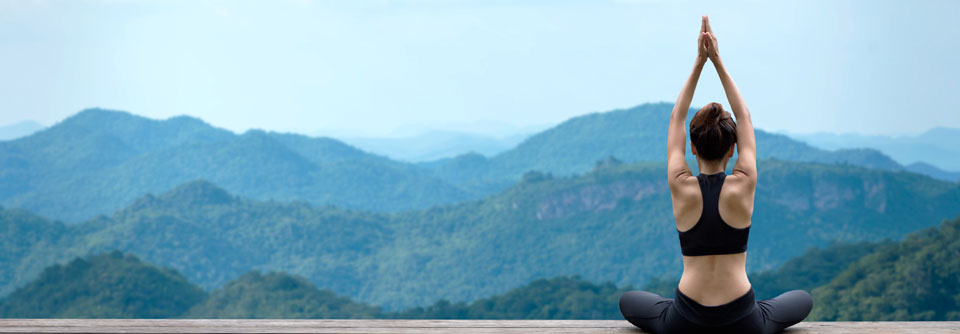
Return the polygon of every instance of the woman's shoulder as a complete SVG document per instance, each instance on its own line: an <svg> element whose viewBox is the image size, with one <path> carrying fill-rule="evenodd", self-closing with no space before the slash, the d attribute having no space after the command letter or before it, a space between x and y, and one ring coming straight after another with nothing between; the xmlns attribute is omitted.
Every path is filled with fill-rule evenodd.
<svg viewBox="0 0 960 334"><path fill-rule="evenodd" d="M756 185L756 178L755 176L739 173L735 172L725 176L723 183L723 193L736 196L744 196L748 195L752 197L755 191Z"/></svg>

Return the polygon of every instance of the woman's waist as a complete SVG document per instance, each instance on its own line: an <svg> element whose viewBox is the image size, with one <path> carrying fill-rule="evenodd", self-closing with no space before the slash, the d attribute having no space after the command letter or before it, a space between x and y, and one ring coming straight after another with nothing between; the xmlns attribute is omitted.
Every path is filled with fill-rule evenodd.
<svg viewBox="0 0 960 334"><path fill-rule="evenodd" d="M689 261L685 256L684 263L684 268L678 288L689 297L704 305L720 305L741 297L752 288L742 262L726 263L715 263L725 261Z"/></svg>

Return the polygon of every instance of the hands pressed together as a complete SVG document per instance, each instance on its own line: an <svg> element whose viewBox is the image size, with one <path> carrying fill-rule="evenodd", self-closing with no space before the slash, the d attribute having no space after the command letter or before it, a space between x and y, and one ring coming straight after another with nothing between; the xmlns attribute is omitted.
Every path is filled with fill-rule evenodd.
<svg viewBox="0 0 960 334"><path fill-rule="evenodd" d="M698 59L705 61L709 59L715 63L719 57L717 46L717 40L710 26L708 16L704 15L702 18L702 24L698 40Z"/></svg>

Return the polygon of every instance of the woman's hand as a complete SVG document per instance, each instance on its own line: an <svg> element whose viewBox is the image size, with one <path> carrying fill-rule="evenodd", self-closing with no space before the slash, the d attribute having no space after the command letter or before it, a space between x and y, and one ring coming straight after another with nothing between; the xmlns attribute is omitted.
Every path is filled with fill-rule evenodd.
<svg viewBox="0 0 960 334"><path fill-rule="evenodd" d="M698 35L698 53L697 57L698 61L705 61L709 58L708 55L707 42L706 29L706 19L705 21L706 16L702 16L702 22L701 29Z"/></svg>
<svg viewBox="0 0 960 334"><path fill-rule="evenodd" d="M703 55L715 62L719 57L717 46L717 40L711 29L708 16L704 15L702 18L702 26L699 41L701 46L699 48L699 54Z"/></svg>

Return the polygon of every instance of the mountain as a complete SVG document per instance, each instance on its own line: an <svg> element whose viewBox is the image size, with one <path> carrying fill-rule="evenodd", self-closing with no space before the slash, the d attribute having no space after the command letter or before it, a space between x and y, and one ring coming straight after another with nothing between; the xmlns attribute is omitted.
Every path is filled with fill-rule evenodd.
<svg viewBox="0 0 960 334"><path fill-rule="evenodd" d="M577 117L528 138L514 148L490 157L475 153L415 164L400 162L362 151L335 139L251 130L239 135L213 127L198 119L182 116L159 121L117 111L88 109L27 137L0 142L0 204L23 209L69 223L79 222L101 214L109 214L128 205L145 192L160 193L191 180L207 179L237 195L261 200L302 201L314 204L383 212L412 210L482 198L506 190L530 170L562 176L588 172L598 160L613 156L628 162L663 161L666 125L673 104L659 103ZM824 151L786 137L757 130L760 158L846 164L888 170L902 170L902 166L875 150L859 149Z"/></svg>
<svg viewBox="0 0 960 334"><path fill-rule="evenodd" d="M193 181L160 195L146 195L111 216L99 216L86 222L68 225L39 217L17 209L0 210L1 246L12 251L1 256L0 268L14 268L1 271L0 296L26 283L48 265L87 254L116 250L137 254L147 261L174 268L207 289L213 289L253 269L286 271L308 277L316 284L333 289L341 294L356 295L369 283L371 273L364 271L363 262L370 262L382 248L396 237L387 215L332 207L316 207L304 202L257 201L238 197L206 181Z"/></svg>
<svg viewBox="0 0 960 334"><path fill-rule="evenodd" d="M370 137L342 138L346 142L363 150L390 157L394 160L416 162L431 161L451 157L470 152L475 152L487 156L494 155L512 148L529 135L527 134L516 134L502 138L464 132L444 131L433 130L412 136L391 138L392 137Z"/></svg>
<svg viewBox="0 0 960 334"><path fill-rule="evenodd" d="M928 175L937 179L954 182L960 182L960 172L954 172L946 171L927 163L921 162L915 162L905 167L906 170L916 173Z"/></svg>
<svg viewBox="0 0 960 334"><path fill-rule="evenodd" d="M44 270L43 274L5 299L0 299L0 318L178 318L233 319L263 318L268 319L349 319L353 318L436 319L616 319L619 315L616 299L627 289L619 289L611 283L595 284L576 277L559 276L551 279L539 279L502 294L479 299L469 303L451 303L443 299L425 308L417 307L397 312L384 312L378 307L356 302L318 287L301 277L281 272L261 273L253 270L208 294L176 273L138 260L134 255L114 252L77 258L64 265L57 264Z"/></svg>
<svg viewBox="0 0 960 334"><path fill-rule="evenodd" d="M435 178L422 168L363 152L336 140L251 130L241 135L213 127L197 119L184 116L158 121L116 111L88 109L31 136L0 143L0 203L9 207L20 207L42 215L69 222L86 220L98 214L108 214L129 204L145 192L162 192L194 179L208 179L236 194L259 199L299 200L321 205L327 204L378 211L394 211L428 207L435 204L467 199L475 196Z"/></svg>
<svg viewBox="0 0 960 334"><path fill-rule="evenodd" d="M19 122L2 126L0 126L0 141L10 140L26 136L43 129L43 125L31 120L26 120Z"/></svg>
<svg viewBox="0 0 960 334"><path fill-rule="evenodd" d="M664 166L657 163L640 163L602 168L578 177L554 178L544 174L528 173L523 182L494 197L482 201L399 214L397 219L411 235L397 240L393 251L385 253L398 260L382 261L381 274L403 281L430 282L426 284L380 290L370 294L386 300L427 294L437 290L447 291L451 300L470 300L474 295L464 286L475 286L486 294L500 293L495 287L516 285L513 277L538 278L566 274L579 274L590 281L612 281L619 285L640 285L651 278L670 272L679 273L681 268ZM911 173L882 171L849 166L770 161L761 161L748 263L751 271L770 269L799 254L811 246L826 246L832 241L855 241L897 238L945 217L960 213L958 186ZM449 271L459 279L451 280L437 271ZM484 279L488 286L477 286L470 278ZM389 263L406 263L410 265L387 268Z"/></svg>
<svg viewBox="0 0 960 334"><path fill-rule="evenodd" d="M79 258L62 265L55 265L46 269L35 279L0 302L0 317L12 318L166 318L178 316L205 297L204 291L186 281L183 276L172 270L158 268L140 261L136 257L115 252Z"/></svg>
<svg viewBox="0 0 960 334"><path fill-rule="evenodd" d="M133 255L111 252L72 260L66 270L63 265L55 265L6 300L0 300L0 317L108 317L151 318L164 311L166 317L201 318L305 318L482 319L622 319L616 303L620 295L633 289L630 285L619 288L610 282L596 284L576 276L559 276L548 279L538 279L500 294L465 302L451 303L443 298L426 307L414 307L394 312L384 312L378 307L354 301L318 287L301 277L281 272L262 274L257 271L249 272L209 294L182 280L176 273L139 261ZM774 270L751 273L750 279L758 298L764 299L792 289L813 290L815 298L821 298L826 289L813 289L830 284L836 285L838 274L867 263L872 268L887 268L869 260L878 256L887 260L890 253L913 241L909 238L902 243L886 242L835 243L823 249L812 248ZM942 300L904 298L877 302L884 309L870 308L870 314L859 314L857 320L908 319L936 320L955 319L956 308L942 305ZM861 303L839 298L817 300L816 309L856 313ZM658 280L644 286L643 290L671 297L677 285L676 279ZM88 278L120 277L135 284L117 284L114 280L92 292L78 286L99 285ZM937 286L955 290L959 282L954 268L938 276L947 278ZM935 271L942 265L935 261L920 261L914 271ZM84 271L78 278L47 273L77 272L78 268ZM891 306L898 303L920 311L913 314ZM858 296L867 300L889 298L882 292L875 296ZM938 307L947 311L939 314L923 310ZM952 235L938 240L956 242ZM885 289L902 289L901 285L893 284ZM49 310L61 311L52 315ZM78 298L61 298L66 295Z"/></svg>
<svg viewBox="0 0 960 334"><path fill-rule="evenodd" d="M926 163L951 172L960 172L960 162L956 158L960 153L960 149L957 145L960 141L960 129L941 127L936 127L918 135L906 136L893 136L827 133L799 134L791 134L791 136L820 148L827 149L854 148L870 148L879 150L890 156L901 164L907 165L919 162Z"/></svg>
<svg viewBox="0 0 960 334"><path fill-rule="evenodd" d="M17 268L0 283L0 295L26 283L46 266L78 256L117 249L174 269L209 290L251 270L283 271L305 277L318 286L388 310L427 305L443 298L455 304L501 293L531 281L561 275L579 275L589 281L638 286L665 273L679 273L681 267L663 163L618 163L612 158L590 172L578 176L558 177L536 172L526 173L520 183L487 199L390 214L370 212L304 203L255 200L237 196L207 181L190 182L164 194L144 196L110 216L100 216L80 224L63 225L15 210L0 210L0 245L10 241L15 254L4 256L0 268ZM750 272L772 269L813 246L827 246L830 242L896 239L945 217L959 214L960 185L905 172L894 172L843 165L761 161L749 255ZM19 235L37 225L44 226L26 239Z"/></svg>
<svg viewBox="0 0 960 334"><path fill-rule="evenodd" d="M281 318L320 319L327 318L340 319L381 317L379 308L355 302L346 297L338 296L328 290L318 288L312 283L301 277L279 272L263 274L253 271L227 283L224 287L212 292L207 299L193 307L184 317L191 318Z"/></svg>
<svg viewBox="0 0 960 334"><path fill-rule="evenodd" d="M413 319L620 319L616 301L622 293L634 289L629 285L619 288L611 282L596 284L575 275L535 280L502 293L465 302L451 302L443 298L426 307L414 307L394 312L384 312L378 307L355 301L318 287L304 278L281 272L262 273L251 271L208 294L171 269L158 268L131 255L115 251L75 259L66 264L56 264L0 302L0 317L12 318L159 318L390 318ZM960 221L959 217L938 226L914 233L901 242L834 243L823 249L811 248L774 270L751 273L750 279L758 298L764 299L792 289L812 290L816 303L810 320L900 321L909 320L960 320L956 297L960 292L960 262L953 259L960 248ZM676 287L676 279L655 279L642 289L670 297Z"/></svg>
<svg viewBox="0 0 960 334"><path fill-rule="evenodd" d="M825 321L909 321L960 320L960 256L960 217L950 221L944 221L939 227L927 229L910 235L903 241L862 258L842 272L826 285L814 290L815 306L810 318Z"/></svg>
<svg viewBox="0 0 960 334"><path fill-rule="evenodd" d="M666 134L669 118L673 107L673 103L656 103L599 113L594 113L572 118L554 127L531 136L512 149L488 158L472 153L430 164L441 178L462 187L480 192L488 192L494 189L502 189L519 179L523 173L533 170L561 175L588 172L595 162L611 155L628 162L665 160ZM824 151L782 135L755 130L758 146L759 159L771 159L828 163L843 163L860 166L888 170L901 170L902 166L878 151L870 149L848 149L833 151ZM692 118L697 109L691 109L687 119ZM688 159L694 159L687 148Z"/></svg>

